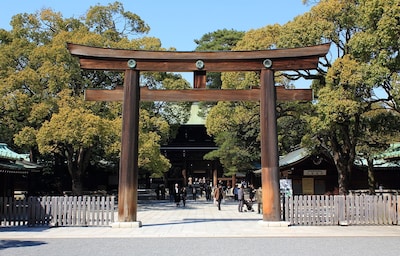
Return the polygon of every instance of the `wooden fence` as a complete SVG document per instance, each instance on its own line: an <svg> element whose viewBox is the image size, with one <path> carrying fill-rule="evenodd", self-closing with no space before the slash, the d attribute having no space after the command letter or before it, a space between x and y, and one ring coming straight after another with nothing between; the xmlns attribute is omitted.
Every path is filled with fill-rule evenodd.
<svg viewBox="0 0 400 256"><path fill-rule="evenodd" d="M400 196L394 195L351 195L345 196L337 195L333 196L315 195L298 195L300 196L286 197L283 201L283 211L282 215L285 221L289 221L291 225L398 225L400 214Z"/></svg>
<svg viewBox="0 0 400 256"><path fill-rule="evenodd" d="M31 197L19 200L12 198L0 198L0 226L19 226L23 225L34 226L107 226L114 222L115 196L75 196L55 197L45 196L43 197Z"/></svg>
<svg viewBox="0 0 400 256"><path fill-rule="evenodd" d="M394 195L378 195L374 196L366 195L331 196L317 195L301 195L290 197L282 197L282 219L289 222L292 225L400 225L400 196ZM115 204L115 196L83 196L45 197L31 197L19 200L12 198L0 198L0 226L20 226L24 225L33 226L109 226L114 222Z"/></svg>

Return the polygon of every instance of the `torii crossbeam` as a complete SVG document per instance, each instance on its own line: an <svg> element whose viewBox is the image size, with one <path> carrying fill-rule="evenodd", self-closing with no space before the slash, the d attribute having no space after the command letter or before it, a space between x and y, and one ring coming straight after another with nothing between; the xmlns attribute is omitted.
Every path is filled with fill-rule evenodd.
<svg viewBox="0 0 400 256"><path fill-rule="evenodd" d="M280 221L279 161L277 135L276 112L276 100L311 100L311 90L286 90L281 87L276 87L274 81L274 71L297 70L308 70L317 68L319 58L327 54L330 44L325 44L309 47L253 51L193 52L141 51L91 47L73 44L68 44L68 48L72 55L79 57L81 68L85 69L118 71L125 72L124 90L86 90L86 100L100 100L104 101L123 100L123 120L119 179L118 218L119 222L137 222L138 139L139 101L260 101L261 151L263 213L263 221ZM226 71L255 71L260 73L260 88L245 90L206 90L206 72L224 72ZM139 86L140 71L169 72L194 72L194 89L188 90L150 90Z"/></svg>

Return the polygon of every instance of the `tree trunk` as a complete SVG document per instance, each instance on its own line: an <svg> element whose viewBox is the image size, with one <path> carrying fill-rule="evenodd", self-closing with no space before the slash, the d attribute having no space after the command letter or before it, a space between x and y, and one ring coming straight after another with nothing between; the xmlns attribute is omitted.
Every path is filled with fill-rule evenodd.
<svg viewBox="0 0 400 256"><path fill-rule="evenodd" d="M74 152L72 148L70 148L64 151L67 159L68 170L72 180L72 194L75 195L82 195L83 193L83 184L82 182L83 178L83 174L84 174L89 163L89 162L91 151L90 149L85 149L81 148L76 152Z"/></svg>
<svg viewBox="0 0 400 256"><path fill-rule="evenodd" d="M368 157L367 159L368 165L368 183L369 193L370 195L374 195L375 193L375 175L373 167L373 159L372 159Z"/></svg>
<svg viewBox="0 0 400 256"><path fill-rule="evenodd" d="M338 178L339 194L342 195L346 195L348 192L348 187L349 175L347 166L347 162L342 159L338 158L340 159L335 159L337 169L338 173Z"/></svg>
<svg viewBox="0 0 400 256"><path fill-rule="evenodd" d="M351 135L356 133L350 131L349 124L345 123L338 126L338 130L331 134L330 142L331 142L333 157L338 173L339 194L344 195L348 194L349 185L353 166L355 157L355 153L356 137Z"/></svg>
<svg viewBox="0 0 400 256"><path fill-rule="evenodd" d="M83 175L77 175L79 176L74 176L76 177L72 179L72 194L75 195L82 195L83 193L83 189L82 178L81 176Z"/></svg>

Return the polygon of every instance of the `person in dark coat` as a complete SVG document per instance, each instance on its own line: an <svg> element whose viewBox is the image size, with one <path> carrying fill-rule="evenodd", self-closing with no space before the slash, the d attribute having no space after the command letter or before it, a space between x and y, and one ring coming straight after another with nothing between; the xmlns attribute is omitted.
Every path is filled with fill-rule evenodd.
<svg viewBox="0 0 400 256"><path fill-rule="evenodd" d="M187 192L186 187L183 187L180 192L183 205L184 208L186 206Z"/></svg>
<svg viewBox="0 0 400 256"><path fill-rule="evenodd" d="M161 193L161 199L164 200L165 200L165 196L166 190L164 185L161 185L160 189Z"/></svg>
<svg viewBox="0 0 400 256"><path fill-rule="evenodd" d="M196 196L197 192L197 189L194 185L192 188L192 192L193 200L196 201L197 195Z"/></svg>
<svg viewBox="0 0 400 256"><path fill-rule="evenodd" d="M206 188L206 199L207 201L211 201L211 197L212 189L210 185L207 185Z"/></svg>
<svg viewBox="0 0 400 256"><path fill-rule="evenodd" d="M173 190L174 200L176 204L177 208L180 204L181 197L180 193L180 189L178 184L175 184L175 186Z"/></svg>

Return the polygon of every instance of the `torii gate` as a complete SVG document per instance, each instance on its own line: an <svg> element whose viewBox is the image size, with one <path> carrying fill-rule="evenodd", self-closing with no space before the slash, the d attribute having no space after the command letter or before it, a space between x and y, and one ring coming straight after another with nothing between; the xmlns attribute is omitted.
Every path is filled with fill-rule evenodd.
<svg viewBox="0 0 400 256"><path fill-rule="evenodd" d="M118 199L118 221L122 223L137 223L138 154L139 101L260 101L261 149L262 188L263 208L263 220L271 222L280 221L279 157L278 151L276 115L276 100L312 100L312 90L306 89L286 90L281 87L276 87L274 81L274 71L297 70L308 70L317 68L319 58L327 54L330 44L324 44L310 47L252 51L194 52L179 52L128 50L92 47L73 44L66 45L72 55L79 57L81 68L86 69L120 71L125 73L124 90L87 90L85 96L86 100L103 101L110 101L123 100L123 117ZM226 72L229 71L254 71L260 73L260 89L234 90L218 90L206 89L206 72ZM168 72L194 72L194 89L180 90L151 90L139 87L139 76L141 71Z"/></svg>

